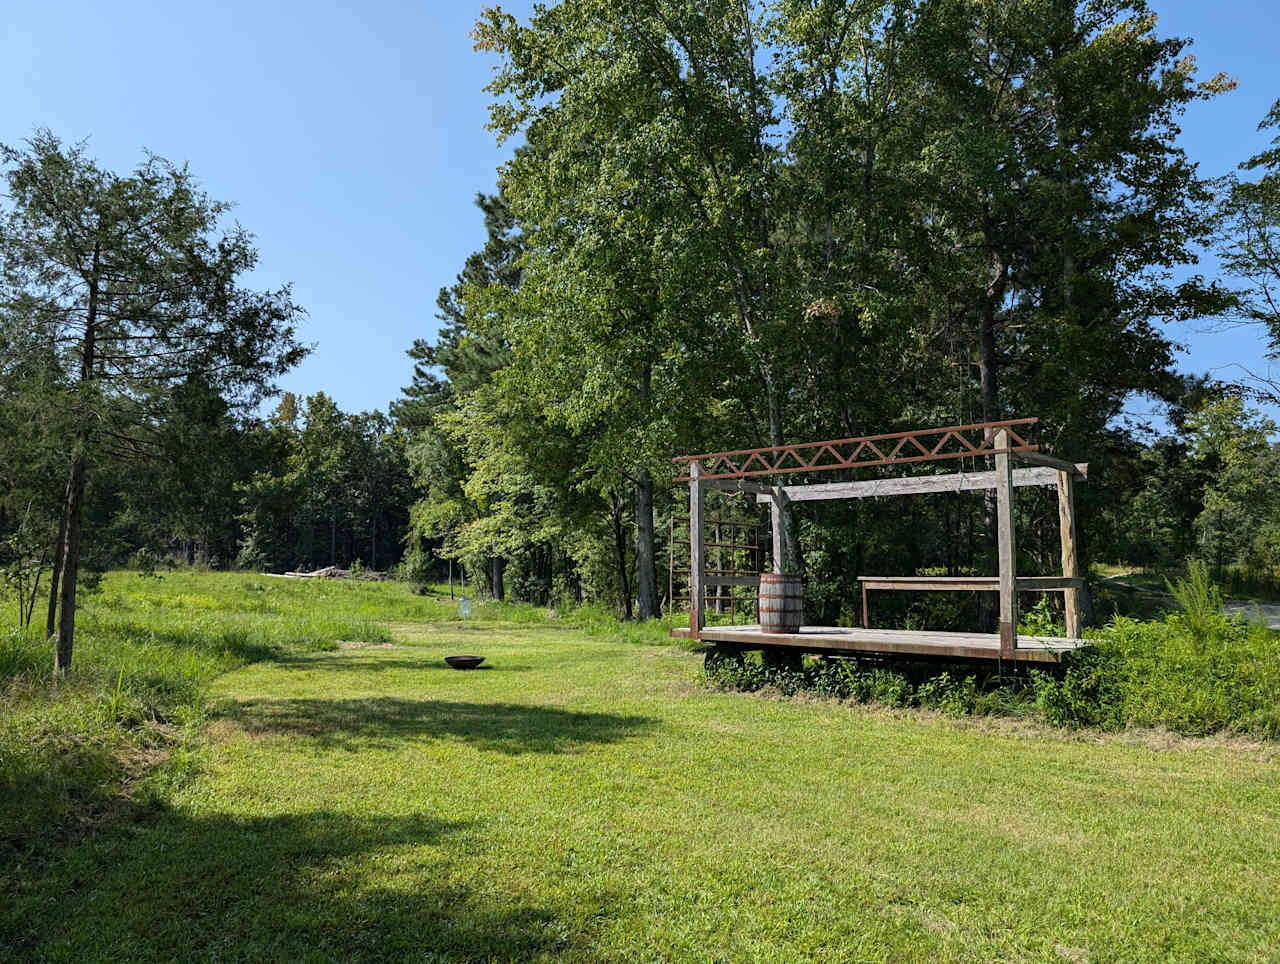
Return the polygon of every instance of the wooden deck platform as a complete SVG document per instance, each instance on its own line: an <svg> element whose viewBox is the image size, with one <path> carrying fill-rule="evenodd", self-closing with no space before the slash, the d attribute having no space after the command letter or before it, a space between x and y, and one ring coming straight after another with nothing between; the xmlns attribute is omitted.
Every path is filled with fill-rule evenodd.
<svg viewBox="0 0 1280 964"><path fill-rule="evenodd" d="M788 646L815 653L852 653L932 657L937 658L997 660L1000 656L1000 640L998 634L920 631L837 627L803 626L798 633L765 633L756 625L740 626L706 626L699 635L703 641L735 643L745 648L757 648L765 646ZM1086 640L1055 637L1018 636L1014 660L1028 662L1057 662L1063 654L1089 645ZM672 637L692 638L693 634L689 628L672 628Z"/></svg>

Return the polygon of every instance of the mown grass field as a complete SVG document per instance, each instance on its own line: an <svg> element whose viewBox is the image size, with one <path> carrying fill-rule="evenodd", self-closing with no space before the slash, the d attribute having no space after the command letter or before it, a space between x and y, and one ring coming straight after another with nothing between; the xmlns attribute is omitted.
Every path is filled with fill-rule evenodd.
<svg viewBox="0 0 1280 964"><path fill-rule="evenodd" d="M464 631L452 606L390 585L287 583L240 575L172 575L158 583L118 573L86 608L85 675L105 681L144 675L148 658L191 659L194 720L154 723L132 717L166 701L138 681L121 687L136 709L82 707L129 733L166 724L198 737L154 737L164 763L85 825L74 794L57 837L17 850L0 883L0 958L72 960L436 960L471 959L672 960L1274 960L1280 956L1280 759L1276 745L1074 734L1025 723L981 721L713 691L697 683L702 657L662 643L651 628L620 638L601 624L583 628L526 607L483 607ZM5 696L9 719L47 719L44 691L33 682ZM464 674L444 667L442 656L463 651L487 655L489 669Z"/></svg>

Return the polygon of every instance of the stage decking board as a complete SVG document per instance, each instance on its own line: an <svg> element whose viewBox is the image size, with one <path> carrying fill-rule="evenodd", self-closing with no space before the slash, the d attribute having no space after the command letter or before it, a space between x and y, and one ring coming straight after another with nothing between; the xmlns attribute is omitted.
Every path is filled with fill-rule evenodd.
<svg viewBox="0 0 1280 964"><path fill-rule="evenodd" d="M837 627L803 626L798 633L765 633L756 625L743 626L705 626L697 637L706 642L736 643L746 648L766 646L790 646L813 652L842 652L893 655L916 655L933 657L994 660L1000 658L1000 637L996 634L961 632L941 632ZM1078 639L1018 635L1013 659L1018 661L1057 662L1062 654L1081 648L1088 642ZM672 628L671 636L693 638L693 632L686 628Z"/></svg>

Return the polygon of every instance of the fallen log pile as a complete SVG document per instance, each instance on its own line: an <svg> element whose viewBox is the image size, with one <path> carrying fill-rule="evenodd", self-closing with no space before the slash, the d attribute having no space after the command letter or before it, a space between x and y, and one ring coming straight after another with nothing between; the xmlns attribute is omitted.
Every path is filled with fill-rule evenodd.
<svg viewBox="0 0 1280 964"><path fill-rule="evenodd" d="M364 570L354 571L333 566L329 566L312 571L289 571L279 575L290 578L333 579L357 579L369 581L386 581L392 578L389 573L370 570Z"/></svg>

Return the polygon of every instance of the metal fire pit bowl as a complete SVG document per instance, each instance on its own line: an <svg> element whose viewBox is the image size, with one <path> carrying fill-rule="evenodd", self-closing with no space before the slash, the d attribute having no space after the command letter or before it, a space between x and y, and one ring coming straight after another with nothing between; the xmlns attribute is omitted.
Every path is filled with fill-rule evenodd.
<svg viewBox="0 0 1280 964"><path fill-rule="evenodd" d="M472 655L459 655L445 657L446 663L454 669L465 670L475 669L484 661L485 657Z"/></svg>

